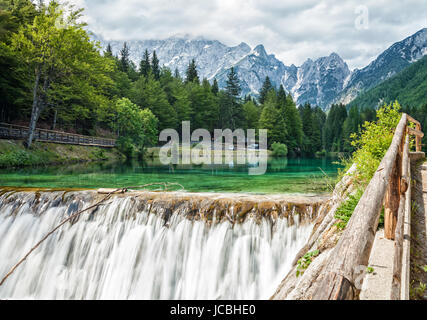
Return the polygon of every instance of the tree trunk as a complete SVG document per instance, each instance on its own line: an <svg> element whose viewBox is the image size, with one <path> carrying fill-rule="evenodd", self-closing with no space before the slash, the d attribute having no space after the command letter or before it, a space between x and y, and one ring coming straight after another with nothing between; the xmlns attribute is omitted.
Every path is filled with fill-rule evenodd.
<svg viewBox="0 0 427 320"><path fill-rule="evenodd" d="M38 88L41 76L41 67L39 67L36 72L36 76L34 89L33 94L33 105L30 123L27 143L26 144L27 148L30 148L33 141L37 123L39 117L41 113L47 104L47 91L50 85L49 78L49 73L46 74L43 83L42 93L41 91L40 94Z"/></svg>
<svg viewBox="0 0 427 320"><path fill-rule="evenodd" d="M26 148L30 148L34 137L34 133L39 115L39 102L38 89L40 80L40 76L41 72L39 67L36 70L36 76L34 84L33 93L33 100L31 118L29 126L28 136L26 144Z"/></svg>
<svg viewBox="0 0 427 320"><path fill-rule="evenodd" d="M57 109L55 109L54 113L54 117L52 126L52 130L55 130L56 126L57 118Z"/></svg>

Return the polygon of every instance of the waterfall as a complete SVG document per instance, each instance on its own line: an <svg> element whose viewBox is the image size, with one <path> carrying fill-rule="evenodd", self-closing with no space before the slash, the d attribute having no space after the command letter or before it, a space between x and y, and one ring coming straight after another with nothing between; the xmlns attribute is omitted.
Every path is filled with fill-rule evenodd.
<svg viewBox="0 0 427 320"><path fill-rule="evenodd" d="M178 205L175 195L154 194L144 197L123 195L115 197L97 208L81 215L79 219L63 226L44 242L10 277L0 288L0 299L269 299L290 268L293 258L309 237L313 226L313 220L323 204L297 206L275 202L269 215L260 212L264 206L253 199L244 219L238 222L218 218L221 211L233 219L241 212L244 200L237 203L227 201L226 210L213 197L190 199L186 195ZM71 214L94 203L97 193L87 191L66 193L54 192L9 192L0 195L0 277L4 276L19 259L48 232ZM211 208L212 214L209 219L189 211L198 205Z"/></svg>

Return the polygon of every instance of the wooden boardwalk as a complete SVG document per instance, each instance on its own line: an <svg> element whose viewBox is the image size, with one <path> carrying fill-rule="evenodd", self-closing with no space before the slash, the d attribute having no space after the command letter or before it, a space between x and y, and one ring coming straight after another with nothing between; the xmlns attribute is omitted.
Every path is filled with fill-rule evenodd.
<svg viewBox="0 0 427 320"><path fill-rule="evenodd" d="M34 135L34 141L56 143L77 145L92 146L103 147L107 148L111 148L115 147L116 143L116 139L111 139L99 137L88 136L51 130L36 128ZM27 138L29 129L28 127L21 126L4 123L0 123L0 139L13 139L22 140Z"/></svg>

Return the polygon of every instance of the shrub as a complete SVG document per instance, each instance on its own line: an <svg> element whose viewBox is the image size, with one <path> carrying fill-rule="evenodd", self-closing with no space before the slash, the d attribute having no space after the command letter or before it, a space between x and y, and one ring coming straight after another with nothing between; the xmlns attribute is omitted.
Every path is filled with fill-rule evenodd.
<svg viewBox="0 0 427 320"><path fill-rule="evenodd" d="M347 201L341 204L334 217L341 221L336 225L340 229L344 229L360 199L364 190L369 183L378 168L380 163L387 151L392 141L395 130L401 118L400 106L397 100L394 104L386 105L377 110L377 120L372 122L365 122L363 129L360 135L354 134L351 135L351 145L357 149L355 151L350 159L342 159L341 162L345 167L340 173L340 178L350 168L353 163L356 164L356 170L353 174L355 178L354 181L357 185L358 189L354 195L350 195ZM383 213L381 213L380 222L380 226L383 222Z"/></svg>
<svg viewBox="0 0 427 320"><path fill-rule="evenodd" d="M43 159L39 156L23 150L13 150L0 155L0 167L16 167L32 165L43 163Z"/></svg>
<svg viewBox="0 0 427 320"><path fill-rule="evenodd" d="M355 134L351 134L351 145L357 149L353 154L350 162L357 164L356 177L356 181L358 181L362 187L366 187L376 171L381 161L388 149L392 141L395 130L401 118L400 106L397 100L394 104L386 105L377 110L377 121L364 123L362 132L359 136Z"/></svg>
<svg viewBox="0 0 427 320"><path fill-rule="evenodd" d="M335 214L335 218L340 220L336 225L338 229L343 230L346 226L359 201L363 194L363 189L358 189L355 194L349 196L349 198L344 202L343 202L337 210Z"/></svg>
<svg viewBox="0 0 427 320"><path fill-rule="evenodd" d="M285 144L277 143L276 142L272 144L272 155L275 157L286 157L288 154L288 149L286 145Z"/></svg>
<svg viewBox="0 0 427 320"><path fill-rule="evenodd" d="M122 136L117 139L117 146L118 150L122 153L128 158L132 158L137 151L137 150L131 138Z"/></svg>
<svg viewBox="0 0 427 320"><path fill-rule="evenodd" d="M338 179L340 180L352 165L356 163L357 169L355 174L354 172L355 180L362 188L366 187L379 165L390 145L397 125L401 117L399 104L396 101L394 104L386 105L377 110L377 120L372 122L364 122L361 134L351 134L351 144L356 150L350 158L344 159L342 158L340 162L344 167L340 172Z"/></svg>
<svg viewBox="0 0 427 320"><path fill-rule="evenodd" d="M305 254L302 258L298 260L297 264L297 268L296 275L298 277L303 274L304 274L305 271L309 266L313 260L313 259L319 255L319 250L314 250L316 251L309 252Z"/></svg>

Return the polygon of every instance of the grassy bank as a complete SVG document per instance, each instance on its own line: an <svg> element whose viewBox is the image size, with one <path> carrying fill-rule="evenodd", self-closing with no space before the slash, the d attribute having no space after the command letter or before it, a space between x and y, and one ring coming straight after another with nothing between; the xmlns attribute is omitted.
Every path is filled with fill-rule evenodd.
<svg viewBox="0 0 427 320"><path fill-rule="evenodd" d="M116 149L111 149L95 147L49 143L34 142L32 147L29 150L24 147L23 141L15 140L0 140L0 168L33 166L42 165L60 164L81 162L98 161L114 161L124 159L123 155L119 153Z"/></svg>

